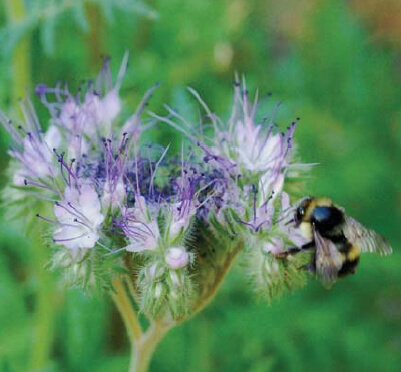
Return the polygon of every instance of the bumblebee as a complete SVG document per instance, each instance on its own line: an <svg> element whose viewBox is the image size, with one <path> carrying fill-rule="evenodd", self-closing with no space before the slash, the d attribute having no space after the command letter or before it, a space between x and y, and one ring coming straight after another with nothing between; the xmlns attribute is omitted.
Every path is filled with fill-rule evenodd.
<svg viewBox="0 0 401 372"><path fill-rule="evenodd" d="M392 254L392 249L383 237L374 231L366 228L352 218L346 215L343 208L334 204L331 199L324 197L306 197L296 204L294 216L291 221L301 233L309 242L301 247L289 249L285 254L291 254L307 250L313 250L311 262L307 267L311 272L315 273L326 287L330 287L338 278L354 273L359 261L360 253L373 252L383 255Z"/></svg>

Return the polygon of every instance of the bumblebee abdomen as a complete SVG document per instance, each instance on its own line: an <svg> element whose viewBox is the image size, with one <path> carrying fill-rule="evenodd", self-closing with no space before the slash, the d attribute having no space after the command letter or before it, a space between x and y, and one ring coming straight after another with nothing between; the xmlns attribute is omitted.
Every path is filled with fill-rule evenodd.
<svg viewBox="0 0 401 372"><path fill-rule="evenodd" d="M348 241L346 247L343 248L343 253L342 253L344 261L342 266L338 273L338 277L343 277L350 274L354 274L357 266L359 262L360 252L359 248L357 245L349 243Z"/></svg>
<svg viewBox="0 0 401 372"><path fill-rule="evenodd" d="M359 259L360 254L360 250L358 246L354 244L351 244L349 243L348 251L346 257L348 258L346 259L352 261L358 259Z"/></svg>
<svg viewBox="0 0 401 372"><path fill-rule="evenodd" d="M341 268L338 273L338 277L342 277L346 276L350 274L354 274L355 272L355 270L359 262L359 257L356 258L352 260L350 260L346 259L343 264Z"/></svg>

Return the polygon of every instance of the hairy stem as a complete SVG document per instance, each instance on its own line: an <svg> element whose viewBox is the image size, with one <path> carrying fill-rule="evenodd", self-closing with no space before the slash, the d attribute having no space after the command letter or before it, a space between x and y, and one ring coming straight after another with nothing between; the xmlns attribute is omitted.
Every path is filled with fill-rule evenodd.
<svg viewBox="0 0 401 372"><path fill-rule="evenodd" d="M173 325L173 323L167 321L162 318L152 321L148 329L144 333L138 318L129 295L129 290L122 280L114 280L114 287L115 293L112 293L112 297L123 319L131 344L131 357L129 369L129 372L147 372L153 354L159 342L167 332Z"/></svg>
<svg viewBox="0 0 401 372"><path fill-rule="evenodd" d="M140 340L134 346L132 352L130 365L129 372L147 372L150 364L151 359L156 348L158 344L163 337L168 331L171 327L171 324L161 321L155 321L149 328Z"/></svg>
<svg viewBox="0 0 401 372"><path fill-rule="evenodd" d="M139 271L138 267L138 263L133 263L131 255L127 254L125 254L123 259L126 267L127 268L129 272L129 276L125 278L130 290L130 292L133 298L137 301L139 301L139 290L137 286L138 272Z"/></svg>
<svg viewBox="0 0 401 372"><path fill-rule="evenodd" d="M130 340L131 344L135 345L143 337L143 333L141 325L135 312L123 281L119 280L115 280L113 284L114 284L115 293L112 294L112 297L122 317Z"/></svg>

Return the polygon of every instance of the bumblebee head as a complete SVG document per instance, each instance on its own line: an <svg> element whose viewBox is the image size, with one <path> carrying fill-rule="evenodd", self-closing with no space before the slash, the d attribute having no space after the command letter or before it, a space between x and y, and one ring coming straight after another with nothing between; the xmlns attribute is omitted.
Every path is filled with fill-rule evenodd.
<svg viewBox="0 0 401 372"><path fill-rule="evenodd" d="M332 200L328 198L324 197L317 197L309 196L300 200L299 204L296 210L294 217L295 225L298 226L303 222L312 223L319 223L331 218L331 212L333 205Z"/></svg>
<svg viewBox="0 0 401 372"><path fill-rule="evenodd" d="M301 200L295 212L294 219L296 227L300 226L303 223L310 224L320 231L328 231L340 225L344 222L344 215L343 211L334 205L331 199L324 197L308 197Z"/></svg>
<svg viewBox="0 0 401 372"><path fill-rule="evenodd" d="M299 226L300 223L304 221L307 216L307 212L311 203L314 198L311 196L310 196L303 198L299 203L298 208L297 206L294 217L294 221L296 226Z"/></svg>

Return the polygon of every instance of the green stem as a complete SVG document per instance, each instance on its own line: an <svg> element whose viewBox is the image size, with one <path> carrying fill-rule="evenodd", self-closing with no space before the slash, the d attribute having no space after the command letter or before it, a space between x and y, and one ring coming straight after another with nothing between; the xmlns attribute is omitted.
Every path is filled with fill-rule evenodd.
<svg viewBox="0 0 401 372"><path fill-rule="evenodd" d="M123 319L131 344L134 344L140 340L143 335L142 328L139 321L133 308L128 294L126 288L121 280L115 280L113 284L116 292L111 295L115 303L117 308L121 315Z"/></svg>
<svg viewBox="0 0 401 372"><path fill-rule="evenodd" d="M154 352L158 344L166 333L167 333L171 326L164 324L161 322L156 322L152 324L143 336L134 346L132 350L129 372L147 372L149 367L150 362Z"/></svg>
<svg viewBox="0 0 401 372"><path fill-rule="evenodd" d="M122 280L114 280L114 288L115 292L111 295L123 319L131 344L131 357L129 369L129 372L147 372L149 367L150 362L157 345L172 326L172 324L161 319L158 319L152 322L150 327L144 333L132 304L127 287L124 284Z"/></svg>
<svg viewBox="0 0 401 372"><path fill-rule="evenodd" d="M18 42L14 49L12 56L12 76L13 80L12 87L12 101L14 108L18 101L18 100L26 94L26 89L30 87L31 83L31 60L30 33L26 32ZM11 24L16 24L22 22L26 15L24 0L3 0L7 9L8 21Z"/></svg>

